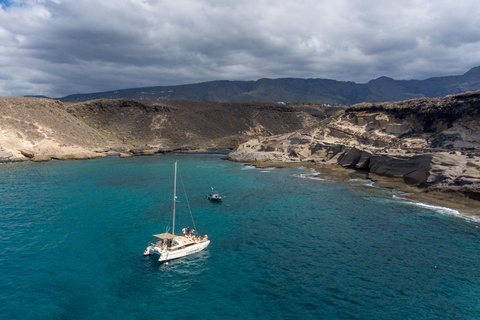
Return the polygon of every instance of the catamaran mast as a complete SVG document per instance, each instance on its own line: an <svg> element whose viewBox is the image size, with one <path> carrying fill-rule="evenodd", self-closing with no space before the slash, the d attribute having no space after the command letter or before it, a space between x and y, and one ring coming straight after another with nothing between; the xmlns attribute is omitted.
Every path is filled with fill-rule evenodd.
<svg viewBox="0 0 480 320"><path fill-rule="evenodd" d="M175 161L175 165L174 182L174 194L173 211L173 220L172 233L174 236L175 232L174 233L175 226L175 212L176 198L177 200L176 193L176 187L177 169L177 161Z"/></svg>

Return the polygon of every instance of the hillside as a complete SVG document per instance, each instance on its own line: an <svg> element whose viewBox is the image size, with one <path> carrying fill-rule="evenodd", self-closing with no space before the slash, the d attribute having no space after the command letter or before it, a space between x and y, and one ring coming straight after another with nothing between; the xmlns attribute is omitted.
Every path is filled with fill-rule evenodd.
<svg viewBox="0 0 480 320"><path fill-rule="evenodd" d="M52 154L57 154L59 158L71 158L74 153L76 158L81 159L103 156L90 150L105 145L106 141L105 136L79 119L66 112L61 102L48 99L34 98L0 98L0 161L20 161L33 158L39 161L44 160L50 160Z"/></svg>
<svg viewBox="0 0 480 320"><path fill-rule="evenodd" d="M350 105L365 102L374 102L397 101L423 97L441 97L451 94L480 90L480 67L476 67L462 75L430 78L425 80L396 80L386 77L382 77L372 80L365 84L359 84L349 81L339 81L327 79L297 79L293 78L275 79L260 79L256 81L215 81L184 85L172 86L163 86L117 90L113 91L83 94L74 94L58 99L62 101L85 101L97 99L139 99L164 100L215 101L248 102L252 101L265 102L293 102L304 101L336 105Z"/></svg>
<svg viewBox="0 0 480 320"><path fill-rule="evenodd" d="M29 158L39 161L52 159L80 159L105 156L109 153L142 154L176 149L221 148L233 148L252 137L284 133L315 125L329 114L334 113L337 109L320 106L288 106L264 103L231 103L176 101L131 100L126 99L112 100L98 100L76 103L65 103L48 99L36 98L0 98L0 161L21 161Z"/></svg>

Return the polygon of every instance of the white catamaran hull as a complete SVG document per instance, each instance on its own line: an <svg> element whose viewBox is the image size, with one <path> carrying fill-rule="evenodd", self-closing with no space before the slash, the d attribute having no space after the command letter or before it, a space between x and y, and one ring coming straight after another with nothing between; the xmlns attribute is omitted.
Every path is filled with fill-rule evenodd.
<svg viewBox="0 0 480 320"><path fill-rule="evenodd" d="M201 251L207 247L210 242L207 237L196 236L193 230L190 235L190 228L184 229L183 236L175 235L175 211L177 199L176 193L177 167L177 161L175 161L174 190L173 196L172 231L171 233L167 232L153 235L155 237L162 240L148 247L144 252L144 256L155 254L160 256L158 261L162 262L187 256L194 253ZM184 232L188 230L187 234ZM193 216L192 221L193 223Z"/></svg>
<svg viewBox="0 0 480 320"><path fill-rule="evenodd" d="M161 262L183 257L203 250L210 244L210 240L202 241L202 242L191 245L183 249L179 248L179 249L173 251L167 250L163 250L156 246L150 246L145 250L144 255L148 255L155 254L160 255L159 261Z"/></svg>
<svg viewBox="0 0 480 320"><path fill-rule="evenodd" d="M159 255L161 255L162 251L160 247L155 246L151 245L153 246L148 246L144 252L144 256L156 254Z"/></svg>

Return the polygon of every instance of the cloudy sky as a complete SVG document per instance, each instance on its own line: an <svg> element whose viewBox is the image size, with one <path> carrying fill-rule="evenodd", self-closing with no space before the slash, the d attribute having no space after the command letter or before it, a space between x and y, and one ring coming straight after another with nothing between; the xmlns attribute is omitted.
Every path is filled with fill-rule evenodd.
<svg viewBox="0 0 480 320"><path fill-rule="evenodd" d="M260 78L296 77L301 78L325 78L363 83L381 76L387 76L396 79L424 79L436 76L459 75L480 64L480 0L407 0L397 1L365 0L124 0L0 0L0 96L44 95L52 97L60 97L74 93L86 93L137 87L194 83L213 80L256 80Z"/></svg>

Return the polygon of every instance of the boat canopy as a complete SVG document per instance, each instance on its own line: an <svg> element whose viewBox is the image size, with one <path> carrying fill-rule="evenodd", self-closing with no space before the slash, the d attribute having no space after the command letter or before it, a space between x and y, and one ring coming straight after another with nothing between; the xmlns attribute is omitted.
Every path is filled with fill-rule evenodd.
<svg viewBox="0 0 480 320"><path fill-rule="evenodd" d="M174 239L176 236L170 233L163 233L154 235L152 236L162 239Z"/></svg>

